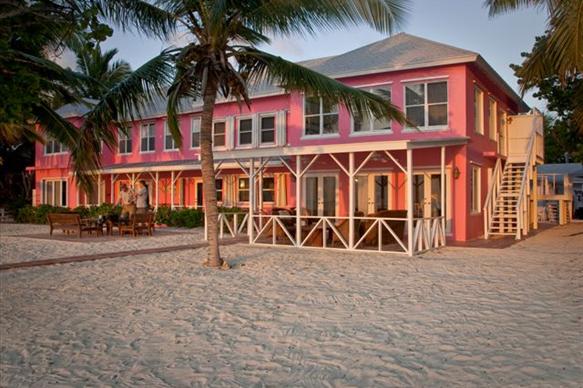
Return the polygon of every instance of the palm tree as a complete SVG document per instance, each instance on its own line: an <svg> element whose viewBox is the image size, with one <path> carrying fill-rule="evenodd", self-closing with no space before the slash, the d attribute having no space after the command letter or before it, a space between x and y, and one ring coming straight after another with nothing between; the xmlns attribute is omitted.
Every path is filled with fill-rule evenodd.
<svg viewBox="0 0 583 388"><path fill-rule="evenodd" d="M274 83L287 90L302 90L342 103L352 112L360 114L368 111L377 118L385 117L404 122L404 116L384 98L349 87L339 82L279 57L260 50L257 46L270 42L268 35L314 34L317 30L343 27L364 23L381 32L391 32L406 14L405 0L238 0L208 1L163 0L156 3L159 9L169 14L168 19L176 20L177 30L190 36L192 42L172 51L175 74L168 92L167 112L169 128L179 145L181 141L177 118L179 102L184 98L199 99L203 102L200 134L201 164L205 210L208 229L209 254L205 265L212 267L221 267L224 263L220 255L217 226L217 206L214 163L212 145L212 122L214 108L218 95L235 98L240 103L250 105L249 86L263 82Z"/></svg>
<svg viewBox="0 0 583 388"><path fill-rule="evenodd" d="M485 4L489 9L490 15L493 16L523 7L537 7L546 9L548 16L547 33L534 47L533 51L527 58L517 74L522 80L522 86L523 91L531 89L545 79L555 76L564 84L573 79L583 77L583 0L486 0ZM581 133L583 133L583 86L579 86L575 92L575 107L573 115Z"/></svg>

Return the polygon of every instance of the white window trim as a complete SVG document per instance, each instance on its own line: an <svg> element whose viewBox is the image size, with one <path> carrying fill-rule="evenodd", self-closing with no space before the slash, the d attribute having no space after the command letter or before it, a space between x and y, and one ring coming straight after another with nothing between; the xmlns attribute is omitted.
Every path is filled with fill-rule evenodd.
<svg viewBox="0 0 583 388"><path fill-rule="evenodd" d="M472 183L470 187L471 191L470 204L470 214L474 215L481 214L482 210L481 185L482 187L482 166L477 164L471 163L470 166L470 171L471 175ZM476 194L477 196L477 209L473 209L473 199L474 201L473 195ZM477 170L478 174L478 178L476 181L474 178L474 171ZM475 194L474 191L474 183L477 183L477 189Z"/></svg>
<svg viewBox="0 0 583 388"><path fill-rule="evenodd" d="M368 130L364 131L360 131L356 132L354 129L354 115L350 113L350 137L368 136L385 135L393 133L393 125L392 120L389 120L389 128L382 130L374 130L372 129L374 121L376 120L373 116L369 117L369 121ZM376 87L388 86L389 92L391 95L391 104L392 102L392 83L378 83L371 86L365 87L367 86L358 87L358 89L367 89L367 91L372 93L372 89Z"/></svg>
<svg viewBox="0 0 583 388"><path fill-rule="evenodd" d="M265 175L261 177L260 184L261 202L264 203L270 204L274 204L276 200L276 185L277 181L274 174L265 174ZM263 190L264 192L263 183L263 179L266 179L264 178L269 178L273 179L274 184L273 189L273 201L264 201L263 198Z"/></svg>
<svg viewBox="0 0 583 388"><path fill-rule="evenodd" d="M250 190L251 180L248 176L244 175L237 175L236 178L236 203L239 204L248 204L250 200L244 201L240 200L240 196L239 195L240 191L247 191L250 197ZM249 188L246 190L241 190L239 184L239 180L241 179L247 179L249 183Z"/></svg>
<svg viewBox="0 0 583 388"><path fill-rule="evenodd" d="M167 148L166 145L166 136L171 134L170 133L167 120L165 120L164 123L164 129L163 148L163 152L178 152L180 149L176 146L176 142L172 137L172 142L174 146L174 148Z"/></svg>
<svg viewBox="0 0 583 388"><path fill-rule="evenodd" d="M498 102L493 96L489 96L488 101L488 110L489 114L488 119L488 132L489 130L488 136L491 141L497 142L498 132L498 128L499 124L498 119L499 119L498 114L499 109L498 108ZM492 114L494 111L494 128L491 127L492 121ZM492 109L492 101L493 103L493 112Z"/></svg>
<svg viewBox="0 0 583 388"><path fill-rule="evenodd" d="M440 125L412 127L405 125L402 132L408 133L420 131L427 132L444 131L449 129L450 121L449 114L450 102L449 104L450 90L449 80L442 77L437 78L425 78L418 81L402 81L403 85L403 112L406 116L406 111L408 106L406 100L406 90L407 86L419 84L424 85L424 101L423 105L424 109L424 122L429 124L429 105L440 105L444 103L428 103L428 84L446 82L447 98L446 104L447 120L447 124L443 125ZM409 106L421 106L421 104L417 104Z"/></svg>
<svg viewBox="0 0 583 388"><path fill-rule="evenodd" d="M241 149L246 149L253 148L254 144L255 136L254 130L255 126L254 117L253 115L244 115L242 116L237 116L236 119L237 128L236 135L236 140L235 144L236 148ZM240 141L240 127L241 129L240 122L242 120L251 120L251 143L247 144L241 144Z"/></svg>
<svg viewBox="0 0 583 388"><path fill-rule="evenodd" d="M227 135L228 131L227 126L227 120L225 119L219 119L217 120L213 120L212 125L212 141L213 149L216 150L226 150L227 148ZM219 146L215 145L215 124L218 123L223 123L225 124L224 135L225 139L224 144Z"/></svg>
<svg viewBox="0 0 583 388"><path fill-rule="evenodd" d="M190 147L188 147L192 150L196 150L200 149L200 142L201 122L201 117L196 116L192 116L194 117L191 117L190 136ZM193 140L193 136L195 132L193 131L194 127L194 122L198 120L198 133L197 131L199 138L199 146L195 147L192 146Z"/></svg>
<svg viewBox="0 0 583 388"><path fill-rule="evenodd" d="M132 154L133 148L132 129L134 128L130 127L129 126L128 131L129 135L125 135L119 128L118 131L118 145L117 150L118 155L128 155ZM130 140L132 144L131 143L130 151L128 152L120 152L120 144L121 140ZM121 135L127 136L123 139L121 138Z"/></svg>
<svg viewBox="0 0 583 388"><path fill-rule="evenodd" d="M44 144L43 145L43 155L46 156L52 156L63 155L68 154L68 150L66 148L63 144L54 139L47 139L47 141L52 141L60 144L61 148L61 152L57 152L47 153L46 143ZM66 150L63 151L63 148L65 148Z"/></svg>
<svg viewBox="0 0 583 388"><path fill-rule="evenodd" d="M156 152L155 148L156 138L156 133L155 122L145 122L147 123L142 123L140 126L140 138L139 136L140 141L139 148L140 154L149 154L154 153ZM148 126L153 124L154 128L154 149L152 150L142 150L142 138L143 138L142 134L142 130L144 126Z"/></svg>
<svg viewBox="0 0 583 388"><path fill-rule="evenodd" d="M323 98L320 96L318 96L320 103L319 115L320 119L320 123L319 134L306 134L306 116L305 109L306 95L304 92L303 97L303 105L302 114L303 112L302 134L301 139L320 139L340 137L340 114L339 116L340 110L338 104L336 104L337 110L335 113L323 113ZM338 116L338 133L323 134L323 126L324 122L323 118L326 116L332 115L334 114ZM316 116L315 114L308 116Z"/></svg>
<svg viewBox="0 0 583 388"><path fill-rule="evenodd" d="M484 107L484 99L485 93L483 89L476 83L474 83L473 97L474 109L474 133L484 136L485 134L485 125L484 114L485 116ZM475 121L477 112L476 111L476 92L478 89L480 92L480 99L479 104L480 108L479 123L477 127Z"/></svg>
<svg viewBox="0 0 583 388"><path fill-rule="evenodd" d="M48 204L52 206L63 207L68 207L69 195L68 190L69 192L69 180L65 177L54 177L56 178L41 179L41 204ZM58 182L61 186L61 193L60 204L56 205L57 204L51 204L47 203L46 198L46 186L47 182ZM62 203L62 185L64 181L66 183L65 198L65 204ZM53 194L54 195L54 190Z"/></svg>
<svg viewBox="0 0 583 388"><path fill-rule="evenodd" d="M264 112L258 115L257 132L257 143L259 147L274 147L277 143L278 130L277 125L277 112ZM273 142L266 143L262 143L261 138L262 132L261 123L261 119L265 117L273 117L274 121L274 129L273 127L274 134L274 138Z"/></svg>

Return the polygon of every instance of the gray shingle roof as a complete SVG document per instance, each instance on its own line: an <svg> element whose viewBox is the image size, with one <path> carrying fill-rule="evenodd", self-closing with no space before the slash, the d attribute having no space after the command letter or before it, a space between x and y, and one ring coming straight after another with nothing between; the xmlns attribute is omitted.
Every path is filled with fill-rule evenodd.
<svg viewBox="0 0 583 388"><path fill-rule="evenodd" d="M545 164L538 166L538 172L545 174L566 174L572 176L583 176L583 163L561 163L559 164Z"/></svg>
<svg viewBox="0 0 583 388"><path fill-rule="evenodd" d="M384 72L448 64L472 62L480 58L477 53L404 33L400 33L339 55L319 58L299 62L297 63L335 79L352 75L380 72ZM141 114L143 118L164 115L166 110L166 101L163 96L145 105ZM255 97L284 92L276 85L263 83L250 86L250 96ZM201 101L184 101L181 104L182 111L194 111L201 109ZM72 113L76 113L80 116L88 111L75 107L69 107L65 106L59 111L63 116L72 117ZM60 111L70 113L64 114Z"/></svg>

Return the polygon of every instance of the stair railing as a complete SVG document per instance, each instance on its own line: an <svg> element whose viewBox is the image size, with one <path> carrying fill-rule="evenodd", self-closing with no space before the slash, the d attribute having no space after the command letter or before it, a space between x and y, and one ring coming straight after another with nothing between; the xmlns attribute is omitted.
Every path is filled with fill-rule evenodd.
<svg viewBox="0 0 583 388"><path fill-rule="evenodd" d="M534 145L536 138L536 131L533 131L527 144L526 151L525 169L522 177L518 199L516 206L517 216L517 222L516 239L520 239L522 234L527 234L529 227L530 189L530 183L533 173L533 167L536 163L534 149Z"/></svg>
<svg viewBox="0 0 583 388"><path fill-rule="evenodd" d="M488 194L483 208L484 214L484 236L487 240L489 236L489 230L491 226L492 219L495 211L496 199L499 193L503 174L501 164L501 160L499 157L496 162L493 174L489 184L488 190Z"/></svg>

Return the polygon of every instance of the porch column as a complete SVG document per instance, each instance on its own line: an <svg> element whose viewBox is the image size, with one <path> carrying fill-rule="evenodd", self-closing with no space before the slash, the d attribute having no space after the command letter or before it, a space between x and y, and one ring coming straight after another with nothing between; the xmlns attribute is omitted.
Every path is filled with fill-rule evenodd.
<svg viewBox="0 0 583 388"><path fill-rule="evenodd" d="M110 186L111 193L110 196L112 205L115 205L116 201L115 200L115 183L117 176L118 175L112 174L111 173Z"/></svg>
<svg viewBox="0 0 583 388"><path fill-rule="evenodd" d="M159 172L157 171L155 175L155 184L156 196L155 209L158 210L159 204Z"/></svg>
<svg viewBox="0 0 583 388"><path fill-rule="evenodd" d="M413 224L413 160L413 156L412 149L407 149L407 172L406 176L407 182L407 221L408 243L408 255L413 256L414 245L413 238L414 225Z"/></svg>
<svg viewBox="0 0 583 388"><path fill-rule="evenodd" d="M354 153L350 151L349 156L349 172L348 176L349 182L349 235L349 239L348 243L349 249L354 249L354 238L355 234L354 221L355 203L354 192Z"/></svg>
<svg viewBox="0 0 583 388"><path fill-rule="evenodd" d="M255 176L255 162L254 158L250 158L249 177L249 199L248 222L248 226L249 244L253 244L253 234L254 222L253 218L254 214L255 194L254 186Z"/></svg>
<svg viewBox="0 0 583 388"><path fill-rule="evenodd" d="M102 179L101 174L98 174L97 191L98 191L97 196L97 205L99 206L101 203L102 197L101 199Z"/></svg>
<svg viewBox="0 0 583 388"><path fill-rule="evenodd" d="M302 180L301 171L301 156L296 154L296 175L295 173L296 179L296 194L295 192L296 200L296 246L299 247L301 246L301 237L302 239L301 232L301 178Z"/></svg>
<svg viewBox="0 0 583 388"><path fill-rule="evenodd" d="M441 148L441 205L441 212L440 216L442 217L441 224L442 222L442 229L444 237L444 246L445 244L446 213L446 182L445 165L446 149L444 145Z"/></svg>
<svg viewBox="0 0 583 388"><path fill-rule="evenodd" d="M174 175L175 177L174 171L171 171L171 200L171 209L174 209Z"/></svg>
<svg viewBox="0 0 583 388"><path fill-rule="evenodd" d="M263 164L263 158L259 159L260 168L258 172L257 186L258 190L257 190L259 194L257 198L257 202L259 211L263 209L262 189L263 181L263 168L261 167Z"/></svg>

